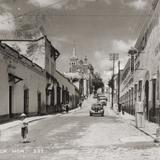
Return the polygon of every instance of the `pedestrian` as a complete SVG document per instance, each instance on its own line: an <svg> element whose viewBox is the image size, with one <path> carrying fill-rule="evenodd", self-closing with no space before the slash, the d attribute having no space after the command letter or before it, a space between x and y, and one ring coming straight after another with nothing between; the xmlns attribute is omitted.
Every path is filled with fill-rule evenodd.
<svg viewBox="0 0 160 160"><path fill-rule="evenodd" d="M125 109L124 103L122 103L121 108L123 116L125 113L124 111Z"/></svg>
<svg viewBox="0 0 160 160"><path fill-rule="evenodd" d="M118 105L118 111L121 112L122 106L122 104L120 102Z"/></svg>
<svg viewBox="0 0 160 160"><path fill-rule="evenodd" d="M66 107L66 113L70 112L69 111L69 104L67 102Z"/></svg>
<svg viewBox="0 0 160 160"><path fill-rule="evenodd" d="M79 103L79 107L82 108L82 100L80 100Z"/></svg>
<svg viewBox="0 0 160 160"><path fill-rule="evenodd" d="M21 134L23 142L24 143L26 143L28 138L28 121L26 119L26 114L22 113L20 116L21 120Z"/></svg>

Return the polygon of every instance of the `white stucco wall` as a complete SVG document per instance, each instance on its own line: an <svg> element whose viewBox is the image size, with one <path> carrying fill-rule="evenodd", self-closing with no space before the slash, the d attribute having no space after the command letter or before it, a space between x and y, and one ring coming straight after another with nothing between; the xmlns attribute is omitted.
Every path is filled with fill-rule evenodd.
<svg viewBox="0 0 160 160"><path fill-rule="evenodd" d="M8 81L8 73L11 73L23 79L23 80L13 85L13 103L12 112L15 113L22 113L24 110L24 89L27 88L29 89L29 112L37 112L38 110L38 105L37 92L41 92L41 103L44 104L46 103L45 92L46 85L46 81L45 74L42 72L37 72L33 70L33 66L28 67L24 64L22 64L20 59L16 59L9 57L7 57L1 54L3 52L7 55L1 47L0 50L0 76L0 104L1 102L0 109L1 110L0 115L10 114L9 113L9 85L10 85ZM8 64L15 68L8 68ZM4 49L7 50L8 52L8 49Z"/></svg>
<svg viewBox="0 0 160 160"><path fill-rule="evenodd" d="M157 81L157 85L158 83L160 84L159 80L158 82L157 72L160 71L160 2L159 2L156 9L150 22L151 23L156 19L155 27L153 29L151 33L149 38L148 39L146 47L144 53L145 51L146 57L146 71L149 71L149 101L152 101L152 79L156 79ZM145 80L145 77L144 78Z"/></svg>
<svg viewBox="0 0 160 160"><path fill-rule="evenodd" d="M8 79L8 75L6 73L7 69L2 55L1 54L0 52L0 115L4 115L9 113L9 106L8 108L9 104L8 98L9 92Z"/></svg>
<svg viewBox="0 0 160 160"><path fill-rule="evenodd" d="M56 70L55 76L57 80L58 81L61 88L61 93L62 91L62 86L64 86L64 89L68 88L69 93L70 97L73 96L77 95L76 94L75 87L72 83L67 80L69 79L67 79L57 71ZM71 106L72 103L72 105L76 102L69 102ZM62 103L62 99L61 97L61 101Z"/></svg>

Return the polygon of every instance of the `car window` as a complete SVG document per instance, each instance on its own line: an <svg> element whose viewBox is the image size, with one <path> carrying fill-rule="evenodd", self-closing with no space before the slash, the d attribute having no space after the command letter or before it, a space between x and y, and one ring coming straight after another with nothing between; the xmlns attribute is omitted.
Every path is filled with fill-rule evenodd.
<svg viewBox="0 0 160 160"><path fill-rule="evenodd" d="M93 109L102 109L103 108L101 104L93 104L91 108L91 109L95 110Z"/></svg>

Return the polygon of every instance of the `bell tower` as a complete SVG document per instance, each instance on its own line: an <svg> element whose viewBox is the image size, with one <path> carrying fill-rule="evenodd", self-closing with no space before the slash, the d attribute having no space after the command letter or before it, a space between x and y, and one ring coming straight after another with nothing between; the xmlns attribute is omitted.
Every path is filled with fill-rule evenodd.
<svg viewBox="0 0 160 160"><path fill-rule="evenodd" d="M70 65L69 72L75 73L73 72L76 72L77 70L78 57L76 55L76 51L75 42L74 45L72 52L72 57L70 59L70 63L69 67Z"/></svg>

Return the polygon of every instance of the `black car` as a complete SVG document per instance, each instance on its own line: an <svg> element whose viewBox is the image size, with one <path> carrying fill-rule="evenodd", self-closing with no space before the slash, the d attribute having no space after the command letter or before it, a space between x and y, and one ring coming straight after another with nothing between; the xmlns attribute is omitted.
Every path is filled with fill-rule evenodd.
<svg viewBox="0 0 160 160"><path fill-rule="evenodd" d="M95 116L93 115L97 116L96 115L100 116L104 116L104 109L101 103L96 103L92 105L90 111L89 110L90 116Z"/></svg>
<svg viewBox="0 0 160 160"><path fill-rule="evenodd" d="M101 101L102 100L106 101L106 104L108 100L106 96L104 95L99 95L97 98L97 100Z"/></svg>

